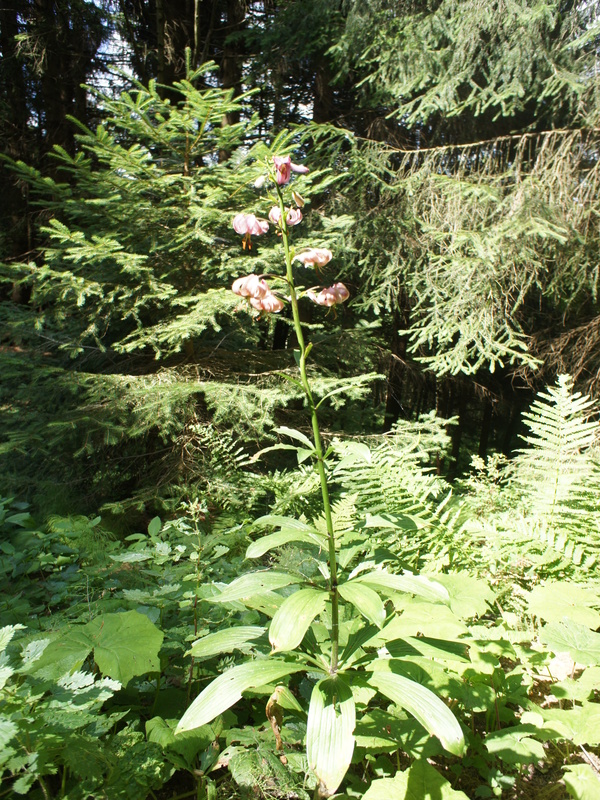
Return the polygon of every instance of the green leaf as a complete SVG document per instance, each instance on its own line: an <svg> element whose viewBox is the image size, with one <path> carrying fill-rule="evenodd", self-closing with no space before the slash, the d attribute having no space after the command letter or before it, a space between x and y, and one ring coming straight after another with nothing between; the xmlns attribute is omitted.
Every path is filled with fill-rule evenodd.
<svg viewBox="0 0 600 800"><path fill-rule="evenodd" d="M241 699L243 691L275 682L285 676L304 669L302 665L267 659L263 659L255 661L250 661L232 668L221 674L209 684L193 702L187 710L177 726L176 733L197 728L210 722Z"/></svg>
<svg viewBox="0 0 600 800"><path fill-rule="evenodd" d="M93 649L96 663L101 672L125 685L135 676L160 670L159 652L164 635L145 615L134 610L121 613L102 614L83 626L73 625L60 637L49 643L37 660L24 666L23 671L49 679L57 679L79 668Z"/></svg>
<svg viewBox="0 0 600 800"><path fill-rule="evenodd" d="M297 456L298 464L301 464L314 455L316 451L315 452L314 448L310 450L306 448L302 448L298 447L297 450Z"/></svg>
<svg viewBox="0 0 600 800"><path fill-rule="evenodd" d="M335 677L322 679L313 688L309 708L307 728L307 752L309 767L315 772L320 784L320 796L325 797L333 795L342 781L350 765L354 749L355 705L351 689L343 676L339 675Z"/></svg>
<svg viewBox="0 0 600 800"><path fill-rule="evenodd" d="M584 666L592 666L600 664L600 634L590 631L587 627L568 620L564 622L551 623L545 626L540 633L540 640L556 653L563 652L568 652L573 661Z"/></svg>
<svg viewBox="0 0 600 800"><path fill-rule="evenodd" d="M159 652L164 635L145 615L136 611L101 615L85 626L85 631L93 644L95 661L103 675L107 675L125 686L133 677L160 670Z"/></svg>
<svg viewBox="0 0 600 800"><path fill-rule="evenodd" d="M280 528L282 530L299 531L309 533L318 533L315 529L303 521L291 517L287 517L279 515L265 515L254 520L254 527L271 526Z"/></svg>
<svg viewBox="0 0 600 800"><path fill-rule="evenodd" d="M15 735L18 733L18 726L5 715L0 715L0 748L4 749Z"/></svg>
<svg viewBox="0 0 600 800"><path fill-rule="evenodd" d="M449 593L442 585L422 575L416 575L406 572L397 576L381 570L377 570L368 573L364 573L354 578L352 582L364 583L374 590L386 595L392 594L396 592L405 592L419 596L431 601L449 604Z"/></svg>
<svg viewBox="0 0 600 800"><path fill-rule="evenodd" d="M269 631L269 638L274 652L294 650L301 642L312 621L324 610L328 595L326 591L309 588L305 588L297 591L286 598L275 614L271 623Z"/></svg>
<svg viewBox="0 0 600 800"><path fill-rule="evenodd" d="M600 598L596 592L581 586L565 581L553 581L535 587L528 595L528 609L530 613L550 623L559 622L566 618L592 629L600 628L600 614L594 607L600 606Z"/></svg>
<svg viewBox="0 0 600 800"><path fill-rule="evenodd" d="M162 523L160 517L156 516L150 522L148 526L148 534L152 537L156 536L160 531L162 527Z"/></svg>
<svg viewBox="0 0 600 800"><path fill-rule="evenodd" d="M326 543L326 538L315 532L308 532L296 530L281 530L277 532L263 536L259 539L249 545L246 552L246 558L259 558L271 549L281 546L293 541L299 541L322 548Z"/></svg>
<svg viewBox="0 0 600 800"><path fill-rule="evenodd" d="M437 736L446 750L456 755L463 755L465 743L461 727L450 709L432 692L424 686L403 676L387 670L391 670L394 665L388 660L382 660L376 664L378 668L369 678L368 682L388 698L408 711L416 718L431 735Z"/></svg>
<svg viewBox="0 0 600 800"><path fill-rule="evenodd" d="M564 766L565 773L563 778L570 796L578 800L597 800L600 795L600 776L589 764L572 765Z"/></svg>
<svg viewBox="0 0 600 800"><path fill-rule="evenodd" d="M489 753L497 756L507 763L512 764L526 764L544 760L546 755L542 743L530 737L535 731L531 725L519 725L490 733L485 738L484 743Z"/></svg>
<svg viewBox="0 0 600 800"><path fill-rule="evenodd" d="M489 606L495 601L495 596L486 581L472 576L464 572L436 575L436 580L446 588L449 594L450 602L450 607L457 616L463 619L468 619L476 616L481 617L489 611Z"/></svg>
<svg viewBox="0 0 600 800"><path fill-rule="evenodd" d="M454 790L449 782L433 767L426 760L422 759L414 762L405 772L397 772L393 778L384 778L373 781L371 785L363 796L363 800L468 800L468 796L461 791Z"/></svg>
<svg viewBox="0 0 600 800"><path fill-rule="evenodd" d="M207 599L211 602L219 603L230 602L259 595L298 582L299 578L289 573L267 570L243 575L224 588L219 594Z"/></svg>
<svg viewBox="0 0 600 800"><path fill-rule="evenodd" d="M289 428L286 426L280 426L275 429L275 432L280 434L285 435L298 441L302 443L307 448L312 452L316 451L315 450L313 442L304 434L294 429Z"/></svg>
<svg viewBox="0 0 600 800"><path fill-rule="evenodd" d="M194 642L191 647L190 652L192 656L199 658L205 658L222 653L229 653L236 649L241 649L251 641L260 637L265 631L265 629L257 626L242 626L222 630L208 635Z"/></svg>
<svg viewBox="0 0 600 800"><path fill-rule="evenodd" d="M430 637L418 636L392 640L386 643L386 647L393 658L404 658L412 656L419 656L440 661L450 661L469 662L468 649L466 643L434 639Z"/></svg>
<svg viewBox="0 0 600 800"><path fill-rule="evenodd" d="M386 614L383 602L378 594L366 585L363 585L354 581L352 581L339 585L338 590L341 596L348 602L354 605L359 612L370 622L381 628L385 620Z"/></svg>

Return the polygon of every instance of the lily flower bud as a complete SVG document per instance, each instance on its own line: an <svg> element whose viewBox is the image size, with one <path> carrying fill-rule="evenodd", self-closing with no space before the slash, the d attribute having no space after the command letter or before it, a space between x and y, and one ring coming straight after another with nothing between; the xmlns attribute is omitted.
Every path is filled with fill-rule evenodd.
<svg viewBox="0 0 600 800"><path fill-rule="evenodd" d="M295 203L298 208L303 208L305 204L305 200L304 199L300 194L293 190L292 191L292 195Z"/></svg>

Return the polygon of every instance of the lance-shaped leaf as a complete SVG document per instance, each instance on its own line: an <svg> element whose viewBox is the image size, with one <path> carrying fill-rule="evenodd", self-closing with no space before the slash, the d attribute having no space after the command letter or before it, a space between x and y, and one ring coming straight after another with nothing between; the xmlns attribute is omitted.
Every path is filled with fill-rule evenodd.
<svg viewBox="0 0 600 800"><path fill-rule="evenodd" d="M243 575L224 588L219 594L207 599L211 602L221 603L233 601L262 594L298 582L298 577L289 573L267 570Z"/></svg>
<svg viewBox="0 0 600 800"><path fill-rule="evenodd" d="M285 676L304 669L302 665L267 659L263 659L244 663L234 667L221 674L204 689L187 710L177 726L176 733L196 728L208 723L236 703L242 696L242 692L246 690L278 681Z"/></svg>
<svg viewBox="0 0 600 800"><path fill-rule="evenodd" d="M249 545L246 552L246 558L259 558L271 549L281 546L293 541L298 541L314 545L323 549L326 545L326 538L316 532L309 532L298 530L280 530L280 531L264 536Z"/></svg>
<svg viewBox="0 0 600 800"><path fill-rule="evenodd" d="M319 781L319 789L321 797L327 797L334 794L345 776L352 758L355 740L353 733L356 720L354 699L349 685L341 675L335 677L325 678L318 682L313 689L310 702L307 727L307 755L310 768L314 771Z"/></svg>
<svg viewBox="0 0 600 800"><path fill-rule="evenodd" d="M339 585L338 590L341 596L348 602L354 605L361 614L370 622L381 628L386 617L384 605L379 595L365 584L353 581Z"/></svg>
<svg viewBox="0 0 600 800"><path fill-rule="evenodd" d="M385 667L389 668L390 662L381 662L381 668L375 671L368 679L368 683L395 703L399 705L413 715L430 734L438 738L446 750L456 755L462 755L465 747L463 732L456 718L447 706L432 692L424 686L403 676L390 671L382 671Z"/></svg>
<svg viewBox="0 0 600 800"><path fill-rule="evenodd" d="M450 601L447 589L439 583L421 575L415 575L409 572L405 572L399 575L391 574L381 570L375 570L358 576L352 580L367 585L374 590L386 595L396 592L405 592L422 597L432 602L442 602L448 605Z"/></svg>
<svg viewBox="0 0 600 800"><path fill-rule="evenodd" d="M269 631L269 639L274 651L287 651L295 649L301 642L308 628L317 615L323 612L328 595L326 591L309 588L299 590L286 598L273 617Z"/></svg>
<svg viewBox="0 0 600 800"><path fill-rule="evenodd" d="M205 658L222 653L229 653L236 649L242 648L251 641L258 638L265 632L264 628L256 626L242 626L238 627L225 629L203 637L193 643L190 652L192 656Z"/></svg>
<svg viewBox="0 0 600 800"><path fill-rule="evenodd" d="M309 533L316 533L315 528L300 520L291 517L287 517L279 515L265 515L254 520L254 527L263 527L268 525L279 528L282 530L290 530L301 531Z"/></svg>
<svg viewBox="0 0 600 800"><path fill-rule="evenodd" d="M306 435L295 429L292 429L286 426L280 426L275 429L276 432L287 436L296 440L300 442L313 452L314 450L314 445L311 441Z"/></svg>

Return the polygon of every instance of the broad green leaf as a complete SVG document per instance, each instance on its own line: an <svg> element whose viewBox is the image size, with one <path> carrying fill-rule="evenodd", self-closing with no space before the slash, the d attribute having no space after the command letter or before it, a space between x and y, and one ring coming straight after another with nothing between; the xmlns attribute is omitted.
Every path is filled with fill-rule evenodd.
<svg viewBox="0 0 600 800"><path fill-rule="evenodd" d="M65 675L69 674L80 668L92 650L92 642L84 630L85 626L69 626L57 637L44 647L42 654L35 662L23 664L19 671L36 675L47 680L57 680Z"/></svg>
<svg viewBox="0 0 600 800"><path fill-rule="evenodd" d="M277 532L263 536L259 539L249 545L246 552L246 558L259 558L271 549L284 545L290 542L298 541L314 545L318 547L326 547L326 538L316 532L309 532L297 530L281 530Z"/></svg>
<svg viewBox="0 0 600 800"><path fill-rule="evenodd" d="M562 768L565 772L563 778L570 796L578 800L597 800L600 796L600 775L588 764L567 765Z"/></svg>
<svg viewBox="0 0 600 800"><path fill-rule="evenodd" d="M594 746L600 744L600 703L586 703L582 706L575 706L569 709L546 708L536 707L536 709L543 718L545 729L549 729L559 733L561 737L571 741L576 745L585 745Z"/></svg>
<svg viewBox="0 0 600 800"><path fill-rule="evenodd" d="M461 791L454 790L449 782L433 767L424 759L417 760L405 772L397 772L393 778L384 778L373 781L371 785L363 796L363 800L468 800L468 796Z"/></svg>
<svg viewBox="0 0 600 800"><path fill-rule="evenodd" d="M436 575L436 580L446 588L449 594L451 610L460 618L467 619L474 617L481 617L489 611L489 606L495 601L495 596L486 581L472 576L464 572Z"/></svg>
<svg viewBox="0 0 600 800"><path fill-rule="evenodd" d="M100 615L84 626L73 625L63 635L52 641L45 647L40 657L32 663L23 666L23 671L45 678L55 680L79 668L93 649L96 663L101 672L125 685L135 676L158 671L160 667L159 652L164 635L145 615L135 611Z"/></svg>
<svg viewBox="0 0 600 800"><path fill-rule="evenodd" d="M304 434L297 430L284 426L280 426L275 429L275 432L289 437L294 439L300 442L312 452L314 452L314 445L308 437Z"/></svg>
<svg viewBox="0 0 600 800"><path fill-rule="evenodd" d="M267 659L262 659L255 661L250 661L234 667L221 674L209 684L193 702L187 710L177 726L176 733L197 728L210 722L241 699L243 691L275 682L285 676L304 669L302 665Z"/></svg>
<svg viewBox="0 0 600 800"><path fill-rule="evenodd" d="M564 581L553 581L535 587L528 595L528 609L530 613L550 623L559 622L566 618L592 629L600 628L600 613L597 609L600 604L598 593L584 587Z"/></svg>
<svg viewBox="0 0 600 800"><path fill-rule="evenodd" d="M209 598L210 602L220 603L229 602L255 596L298 582L298 577L289 573L279 572L272 570L268 570L242 575L227 586L218 594Z"/></svg>
<svg viewBox="0 0 600 800"><path fill-rule="evenodd" d="M392 618L375 638L374 645L380 646L388 641L405 638L407 636L417 636L422 635L453 640L458 639L468 632L467 626L445 605L427 602L405 595L401 604L402 613ZM398 604L394 601L398 611Z"/></svg>
<svg viewBox="0 0 600 800"><path fill-rule="evenodd" d="M585 669L576 679L568 678L552 685L551 689L552 693L556 698L561 700L566 699L579 701L583 701L589 699L590 694L600 686L600 667L596 666Z"/></svg>
<svg viewBox="0 0 600 800"><path fill-rule="evenodd" d="M437 736L446 750L456 755L463 755L465 743L461 727L452 712L436 695L424 686L403 676L390 671L383 671L394 666L388 661L383 660L377 663L378 669L369 677L368 682L391 700L405 709L415 717L431 735Z"/></svg>
<svg viewBox="0 0 600 800"><path fill-rule="evenodd" d="M490 733L485 737L484 744L489 752L510 764L522 764L533 763L544 760L546 754L542 743L530 737L535 731L531 725L518 725Z"/></svg>
<svg viewBox="0 0 600 800"><path fill-rule="evenodd" d="M269 630L269 638L274 652L294 650L301 642L312 621L324 610L328 595L326 591L309 588L298 590L286 598L273 617Z"/></svg>
<svg viewBox="0 0 600 800"><path fill-rule="evenodd" d="M97 617L85 626L85 632L89 636L94 648L94 658L102 674L107 675L125 686L133 677L160 670L159 652L164 635L145 615L136 611L106 614Z"/></svg>
<svg viewBox="0 0 600 800"><path fill-rule="evenodd" d="M194 642L191 647L190 652L192 656L205 658L222 653L230 653L235 649L239 649L246 645L251 641L258 638L265 632L265 628L254 626L242 626L222 630L208 635Z"/></svg>
<svg viewBox="0 0 600 800"><path fill-rule="evenodd" d="M405 592L419 596L434 602L440 602L449 605L449 593L441 584L431 580L425 576L405 572L399 575L395 575L381 570L377 570L362 574L353 579L355 582L364 583L374 590L387 595L397 592Z"/></svg>
<svg viewBox="0 0 600 800"><path fill-rule="evenodd" d="M160 531L162 527L162 523L160 517L156 516L150 522L148 526L148 534L152 537L156 536Z"/></svg>
<svg viewBox="0 0 600 800"><path fill-rule="evenodd" d="M163 750L169 751L169 759L176 761L178 768L192 770L196 765L196 756L202 751L210 748L215 739L215 734L211 726L207 725L190 731L183 732L176 736L172 727L174 721L170 719L168 723L158 715L147 721L145 726L147 741L159 744Z"/></svg>
<svg viewBox="0 0 600 800"><path fill-rule="evenodd" d="M552 623L545 626L540 633L540 640L554 652L568 652L573 661L584 666L592 666L600 664L600 634L590 631L587 627L566 619L566 622Z"/></svg>
<svg viewBox="0 0 600 800"><path fill-rule="evenodd" d="M339 585L338 590L341 596L348 602L354 605L359 612L370 622L381 628L385 620L386 613L383 602L378 594L368 586L354 581L351 581L346 583Z"/></svg>
<svg viewBox="0 0 600 800"><path fill-rule="evenodd" d="M350 765L354 749L355 705L351 689L343 676L337 675L336 677L324 678L315 685L312 692L309 708L306 739L309 766L315 773L320 783L320 796L325 797L333 795L342 781Z"/></svg>

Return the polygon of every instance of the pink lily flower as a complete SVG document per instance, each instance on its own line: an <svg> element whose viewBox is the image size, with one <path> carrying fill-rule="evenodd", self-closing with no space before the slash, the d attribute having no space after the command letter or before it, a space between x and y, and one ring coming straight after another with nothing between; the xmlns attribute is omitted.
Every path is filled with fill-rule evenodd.
<svg viewBox="0 0 600 800"><path fill-rule="evenodd" d="M296 225L302 220L302 212L298 209L286 208L286 223L288 227ZM278 206L274 206L269 213L269 220L276 225L280 225L281 217L281 210Z"/></svg>
<svg viewBox="0 0 600 800"><path fill-rule="evenodd" d="M330 287L322 289L320 293L317 295L311 290L307 291L306 294L312 301L319 305L328 307L345 302L349 297L349 292L343 283L338 282Z"/></svg>
<svg viewBox="0 0 600 800"><path fill-rule="evenodd" d="M249 301L252 307L259 311L263 311L267 313L278 313L283 309L284 304L276 295L269 291L264 297L258 298L251 298Z"/></svg>
<svg viewBox="0 0 600 800"><path fill-rule="evenodd" d="M276 172L275 178L277 185L284 185L288 183L291 177L291 172L293 172L305 174L309 172L308 168L302 165L292 164L290 156L279 157L274 155L273 160Z"/></svg>
<svg viewBox="0 0 600 800"><path fill-rule="evenodd" d="M295 259L300 261L307 267L312 266L316 268L321 268L331 261L333 256L330 250L323 248L311 248L295 255Z"/></svg>
<svg viewBox="0 0 600 800"><path fill-rule="evenodd" d="M251 236L254 235L258 236L267 232L269 228L268 221L258 218L253 214L244 214L240 213L233 218L233 227L236 232L243 235L243 248L251 249Z"/></svg>
<svg viewBox="0 0 600 800"><path fill-rule="evenodd" d="M264 298L270 291L266 281L254 273L249 275L236 279L232 285L232 291L236 294L242 297L257 299Z"/></svg>

